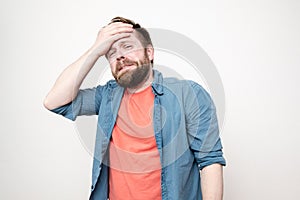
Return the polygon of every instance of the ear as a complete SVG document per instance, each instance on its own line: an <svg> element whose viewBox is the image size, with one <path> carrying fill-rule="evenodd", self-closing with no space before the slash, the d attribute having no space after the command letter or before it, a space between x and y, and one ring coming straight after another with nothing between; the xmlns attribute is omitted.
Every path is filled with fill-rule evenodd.
<svg viewBox="0 0 300 200"><path fill-rule="evenodd" d="M152 45L148 45L146 48L146 50L149 60L153 60L154 58L154 50Z"/></svg>

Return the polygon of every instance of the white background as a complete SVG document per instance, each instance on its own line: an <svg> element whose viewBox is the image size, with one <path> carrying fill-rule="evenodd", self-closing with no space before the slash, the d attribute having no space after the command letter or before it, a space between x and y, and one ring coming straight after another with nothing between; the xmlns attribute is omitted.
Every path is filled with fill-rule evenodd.
<svg viewBox="0 0 300 200"><path fill-rule="evenodd" d="M222 131L224 151L228 165L224 169L224 200L300 200L299 188L300 174L299 139L300 121L298 115L300 111L299 76L300 56L300 3L296 0L254 0L250 1L238 0L218 1L214 0L206 1L144 1L48 0L41 1L37 0L2 0L0 4L0 56L1 109L0 144L0 199L11 200L21 199L26 200L81 200L88 199L90 190L92 158L82 143L73 123L44 109L41 103L61 71L89 48L94 41L99 28L107 24L112 17L119 16L129 17L145 27L168 29L183 34L193 40L205 50L215 64L222 79L226 96L226 119Z"/></svg>

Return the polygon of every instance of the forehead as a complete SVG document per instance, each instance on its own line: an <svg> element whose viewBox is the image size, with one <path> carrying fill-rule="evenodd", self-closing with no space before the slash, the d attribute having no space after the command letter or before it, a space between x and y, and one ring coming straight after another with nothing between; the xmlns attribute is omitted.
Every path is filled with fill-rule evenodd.
<svg viewBox="0 0 300 200"><path fill-rule="evenodd" d="M137 35L138 34L135 30L134 32L130 33L130 36L125 38L122 38L116 41L112 44L111 48L118 48L116 47L120 46L125 43L129 43L138 45L142 46L142 45Z"/></svg>

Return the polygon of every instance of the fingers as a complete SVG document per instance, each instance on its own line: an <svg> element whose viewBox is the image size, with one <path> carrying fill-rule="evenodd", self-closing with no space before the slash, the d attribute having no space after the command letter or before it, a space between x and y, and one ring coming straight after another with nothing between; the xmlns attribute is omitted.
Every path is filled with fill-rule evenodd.
<svg viewBox="0 0 300 200"><path fill-rule="evenodd" d="M113 28L118 27L132 27L130 28L134 27L130 24L125 23L121 22L115 22L110 24L109 24L106 26L104 27L109 27Z"/></svg>
<svg viewBox="0 0 300 200"><path fill-rule="evenodd" d="M129 37L130 35L133 31L134 30L131 24L128 24L120 22L114 22L116 23L112 23L102 28L98 33L97 38L94 44L93 45L93 49L97 49L97 54L101 55L99 56L106 54L109 49L114 42L122 38Z"/></svg>
<svg viewBox="0 0 300 200"><path fill-rule="evenodd" d="M103 31L107 34L112 36L117 34L124 33L129 33L133 32L133 29L131 24L128 24L120 22L116 22L111 24L110 24L104 27L102 30Z"/></svg>
<svg viewBox="0 0 300 200"><path fill-rule="evenodd" d="M125 32L121 32L123 33L119 33L112 36L111 39L112 41L116 41L120 39L125 38L130 36L130 34Z"/></svg>

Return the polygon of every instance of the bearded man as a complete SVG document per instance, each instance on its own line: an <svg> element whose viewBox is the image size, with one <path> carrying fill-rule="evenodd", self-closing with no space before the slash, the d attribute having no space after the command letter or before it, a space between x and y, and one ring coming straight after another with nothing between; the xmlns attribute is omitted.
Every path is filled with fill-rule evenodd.
<svg viewBox="0 0 300 200"><path fill-rule="evenodd" d="M93 163L91 192L90 199L99 200L160 200L172 199L179 200L202 200L222 200L223 186L223 174L222 169L225 164L219 132L215 106L209 94L198 84L189 80L179 80L175 78L164 78L161 73L153 69L154 50L150 36L147 30L131 20L120 17L116 17L99 31L97 38L91 48L63 71L44 100L44 107L71 120L75 120L78 115L98 115L98 123L96 137ZM86 89L80 89L81 84L98 59L104 55L109 62L112 74L115 79L94 88Z"/></svg>

